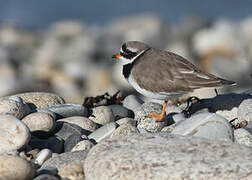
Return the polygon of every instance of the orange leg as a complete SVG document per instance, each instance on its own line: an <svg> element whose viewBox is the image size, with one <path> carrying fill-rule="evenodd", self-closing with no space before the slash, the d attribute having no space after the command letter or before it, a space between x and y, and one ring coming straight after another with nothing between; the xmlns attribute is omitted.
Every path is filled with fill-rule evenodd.
<svg viewBox="0 0 252 180"><path fill-rule="evenodd" d="M161 114L155 113L157 112L153 112L146 117L151 118L156 118L157 119L156 122L162 122L165 116L165 112L167 104L167 101L165 101L163 106Z"/></svg>

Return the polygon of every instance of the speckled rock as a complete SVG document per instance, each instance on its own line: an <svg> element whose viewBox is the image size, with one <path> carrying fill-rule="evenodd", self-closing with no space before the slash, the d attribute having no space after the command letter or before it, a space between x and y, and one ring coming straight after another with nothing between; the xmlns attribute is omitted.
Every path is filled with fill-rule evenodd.
<svg viewBox="0 0 252 180"><path fill-rule="evenodd" d="M49 167L47 166L54 167L55 167L59 169L63 168L72 163L76 163L80 162L83 163L86 158L88 151L77 151L73 152L68 152L60 154L49 159L42 165L42 168Z"/></svg>
<svg viewBox="0 0 252 180"><path fill-rule="evenodd" d="M136 109L141 106L144 102L138 97L134 95L128 95L128 96L124 98L123 102L123 106L133 111L134 113Z"/></svg>
<svg viewBox="0 0 252 180"><path fill-rule="evenodd" d="M125 123L119 126L110 136L110 137L119 136L124 136L134 133L138 133L136 134L140 133L136 126L129 122L127 123Z"/></svg>
<svg viewBox="0 0 252 180"><path fill-rule="evenodd" d="M29 130L25 124L13 116L9 115L0 115L0 153L8 152L9 151L21 149L27 145L30 139L30 134Z"/></svg>
<svg viewBox="0 0 252 180"><path fill-rule="evenodd" d="M107 107L111 108L112 111L115 119L115 121L120 119L123 118L128 117L133 118L134 116L134 115L133 111L130 110L120 105L114 104L115 105L110 105Z"/></svg>
<svg viewBox="0 0 252 180"><path fill-rule="evenodd" d="M71 152L84 150L88 150L92 148L94 145L90 140L83 140L79 142L72 148Z"/></svg>
<svg viewBox="0 0 252 180"><path fill-rule="evenodd" d="M131 123L131 124L136 126L136 122L137 123L133 118L123 118L121 119L116 121L117 124L120 125L121 125L125 123Z"/></svg>
<svg viewBox="0 0 252 180"><path fill-rule="evenodd" d="M35 169L32 165L31 163L30 163L26 160L22 158L17 156L3 155L1 156L0 157L0 180L26 180L31 179L34 177L35 173Z"/></svg>
<svg viewBox="0 0 252 180"><path fill-rule="evenodd" d="M252 134L250 132L243 128L238 128L240 129L236 129L234 132L235 142L237 142L237 143L251 147L252 147Z"/></svg>
<svg viewBox="0 0 252 180"><path fill-rule="evenodd" d="M239 106L238 109L238 121L240 122L245 120L246 121L249 123L251 120L252 122L252 99L247 99L243 101L242 102Z"/></svg>
<svg viewBox="0 0 252 180"><path fill-rule="evenodd" d="M97 125L92 121L89 119L85 117L79 116L72 116L74 117L62 118L64 119L60 119L56 122L66 122L68 123L77 125L83 129L87 130L88 131L93 132L96 128L97 130Z"/></svg>
<svg viewBox="0 0 252 180"><path fill-rule="evenodd" d="M29 106L31 109L40 108L44 108L57 104L63 104L65 103L64 99L57 95L52 93L40 92L27 92L29 93L24 93L13 95L16 96L21 97Z"/></svg>
<svg viewBox="0 0 252 180"><path fill-rule="evenodd" d="M151 102L147 102L140 106L135 112L135 119L137 122L137 128L141 128L151 132L157 132L161 131L161 130L165 125L165 120L162 122L156 122L157 119L155 118L147 118L147 116L153 112L159 113L160 114L162 110L162 106L159 104Z"/></svg>
<svg viewBox="0 0 252 180"><path fill-rule="evenodd" d="M250 148L225 141L209 141L205 139L201 139L196 137L190 137L175 135L164 133L141 134L126 136L120 136L104 140L90 150L84 164L84 169L86 180L98 180L101 176L103 180L118 179L150 179L154 180L177 179L248 179L252 178L251 170L252 168L252 152Z"/></svg>
<svg viewBox="0 0 252 180"><path fill-rule="evenodd" d="M229 121L233 120L233 119L237 118L238 114L237 116L238 110L238 109L239 108L235 107L230 110L220 110L216 111L216 114L223 116L225 118Z"/></svg>
<svg viewBox="0 0 252 180"><path fill-rule="evenodd" d="M202 113L194 115L190 118L180 122L177 125L171 133L173 134L177 134L186 136L187 135L192 136L196 136L213 140L229 140L233 141L234 140L232 127L226 119L214 113Z"/></svg>
<svg viewBox="0 0 252 180"><path fill-rule="evenodd" d="M31 132L38 131L42 131L49 132L53 131L56 125L55 119L49 114L48 113L36 112L38 113L33 113L26 116L22 119L22 122L28 127Z"/></svg>
<svg viewBox="0 0 252 180"><path fill-rule="evenodd" d="M57 104L52 106L51 106L47 108L41 109L36 110L39 111L43 111L48 110L56 114L56 119L58 119L65 118L75 116L82 116L86 117L88 116L88 112L87 108L79 104Z"/></svg>
<svg viewBox="0 0 252 180"><path fill-rule="evenodd" d="M4 99L0 99L0 114L7 114L15 116L18 119L22 119L25 115L29 113L27 109L27 106L22 100L18 100L18 97L11 97Z"/></svg>
<svg viewBox="0 0 252 180"><path fill-rule="evenodd" d="M114 118L113 112L111 108L107 106L100 106L96 107L92 109L92 113L90 117L88 118L91 120L96 123L103 125L107 123L115 121L115 116Z"/></svg>
<svg viewBox="0 0 252 180"><path fill-rule="evenodd" d="M83 180L85 179L84 175L83 166L81 162L75 162L70 164L69 164L63 168L59 169L59 175L63 178L67 178L71 180Z"/></svg>

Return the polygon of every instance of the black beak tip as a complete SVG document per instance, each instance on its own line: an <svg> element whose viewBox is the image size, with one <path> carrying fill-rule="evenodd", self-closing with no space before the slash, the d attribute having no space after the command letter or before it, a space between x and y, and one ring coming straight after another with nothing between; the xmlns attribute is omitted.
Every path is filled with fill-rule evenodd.
<svg viewBox="0 0 252 180"><path fill-rule="evenodd" d="M112 55L113 60L115 57L116 59L116 55Z"/></svg>

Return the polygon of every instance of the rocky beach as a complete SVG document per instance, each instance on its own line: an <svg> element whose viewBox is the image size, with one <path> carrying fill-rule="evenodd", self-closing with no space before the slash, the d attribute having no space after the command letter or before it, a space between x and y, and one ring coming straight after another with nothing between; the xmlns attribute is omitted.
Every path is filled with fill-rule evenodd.
<svg viewBox="0 0 252 180"><path fill-rule="evenodd" d="M121 17L99 26L86 24L80 21L70 20L57 22L43 29L29 29L13 23L0 23L0 180L116 180L151 179L155 180L176 179L252 179L252 31L252 16L238 20L218 19L212 21L196 16L188 16L175 23L167 24L159 17L152 14L141 14L133 16ZM112 54L118 52L123 42L130 40L143 41L157 48L174 52L184 57L204 70L223 78L236 82L237 86L228 86L217 90L203 89L169 102L167 108L164 122L156 122L154 118L146 117L153 111L161 113L163 102L146 98L136 92L123 77L121 62L111 59ZM198 97L200 101L187 101L190 96Z"/></svg>

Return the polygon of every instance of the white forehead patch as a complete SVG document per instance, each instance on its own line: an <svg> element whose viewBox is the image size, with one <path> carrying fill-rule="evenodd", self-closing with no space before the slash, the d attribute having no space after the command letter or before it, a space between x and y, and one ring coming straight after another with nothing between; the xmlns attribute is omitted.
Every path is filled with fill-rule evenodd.
<svg viewBox="0 0 252 180"><path fill-rule="evenodd" d="M127 48L128 50L132 52L137 52L137 49L136 48L128 47Z"/></svg>

